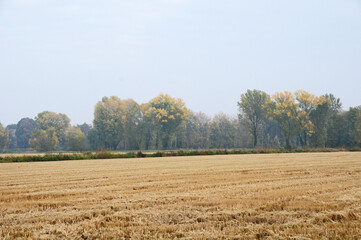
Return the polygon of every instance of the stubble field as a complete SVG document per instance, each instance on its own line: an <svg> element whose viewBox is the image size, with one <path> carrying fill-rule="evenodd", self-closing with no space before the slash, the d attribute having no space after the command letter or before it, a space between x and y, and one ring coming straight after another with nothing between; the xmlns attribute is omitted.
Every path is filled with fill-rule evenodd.
<svg viewBox="0 0 361 240"><path fill-rule="evenodd" d="M169 239L177 238L200 239L361 239L361 152L344 152L342 153L318 153L208 156L140 159L86 160L76 161L24 163L0 163L0 239L22 238L39 239Z"/></svg>

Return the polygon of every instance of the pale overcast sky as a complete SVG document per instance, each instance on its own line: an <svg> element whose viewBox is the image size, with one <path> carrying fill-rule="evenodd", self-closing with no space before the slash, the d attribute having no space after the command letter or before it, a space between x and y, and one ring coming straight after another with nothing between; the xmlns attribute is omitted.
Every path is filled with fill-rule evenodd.
<svg viewBox="0 0 361 240"><path fill-rule="evenodd" d="M4 124L16 123L23 117L33 117L41 111L48 110L67 114L74 124L92 122L94 106L103 96L115 95L123 99L132 98L142 104L161 93L167 93L174 97L181 97L190 109L204 112L211 115L221 112L236 114L238 97L248 89L260 89L272 94L278 91L303 89L318 95L332 93L343 101L344 109L361 104L361 0L248 0L226 0L222 1L202 0L0 0L0 122Z"/></svg>

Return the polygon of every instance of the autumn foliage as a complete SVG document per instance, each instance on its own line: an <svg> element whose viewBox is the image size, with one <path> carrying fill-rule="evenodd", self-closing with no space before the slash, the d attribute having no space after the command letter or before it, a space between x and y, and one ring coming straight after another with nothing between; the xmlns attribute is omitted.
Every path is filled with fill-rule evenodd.
<svg viewBox="0 0 361 240"><path fill-rule="evenodd" d="M194 112L190 110L182 99L173 97L167 94L162 94L141 105L132 99L122 99L116 96L104 97L94 106L94 119L91 125L86 123L71 127L69 117L64 114L47 111L40 112L34 119L23 118L19 122L0 130L0 151L7 151L9 146L15 151L27 151L30 146L33 151L65 151L116 150L129 151L148 150L152 151L182 149L194 149L198 150L211 149L270 148L274 149L281 148L291 149L296 148L361 148L361 106L352 108L347 111L342 110L341 100L330 94L317 96L304 90L278 92L272 95L260 90L253 89L241 94L238 104L238 117L222 113L211 116L201 112Z"/></svg>

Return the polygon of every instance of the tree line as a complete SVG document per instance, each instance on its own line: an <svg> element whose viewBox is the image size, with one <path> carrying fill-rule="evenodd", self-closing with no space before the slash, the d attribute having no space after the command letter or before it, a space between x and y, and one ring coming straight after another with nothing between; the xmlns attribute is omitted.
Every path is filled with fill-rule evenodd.
<svg viewBox="0 0 361 240"><path fill-rule="evenodd" d="M272 96L260 90L249 90L242 94L238 103L238 116L232 116L222 113L217 114L211 117L201 112L194 112L188 109L182 99L172 97L166 94L161 94L144 104L139 104L132 99L121 99L115 96L103 97L95 106L93 123L71 126L69 117L64 114L47 111L41 112L34 118L23 118L16 124L12 124L5 127L0 124L0 151L22 150L51 151L128 150L198 149L270 148L296 148L315 147L319 148L354 147L361 147L361 106L350 108L346 111L342 110L342 102L332 94L317 96L303 90L299 90L293 93L286 91L277 93Z"/></svg>

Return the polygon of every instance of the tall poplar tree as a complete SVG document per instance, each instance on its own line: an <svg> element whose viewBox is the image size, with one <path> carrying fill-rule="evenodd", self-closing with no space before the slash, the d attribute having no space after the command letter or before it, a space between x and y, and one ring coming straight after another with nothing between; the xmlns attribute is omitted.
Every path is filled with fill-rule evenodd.
<svg viewBox="0 0 361 240"><path fill-rule="evenodd" d="M241 95L241 99L238 103L240 115L239 116L244 119L247 127L250 133L253 137L253 147L256 147L258 142L258 137L260 133L260 129L266 120L270 111L271 106L270 103L271 103L270 96L266 93L262 91L258 90L249 90L248 88L247 92Z"/></svg>

